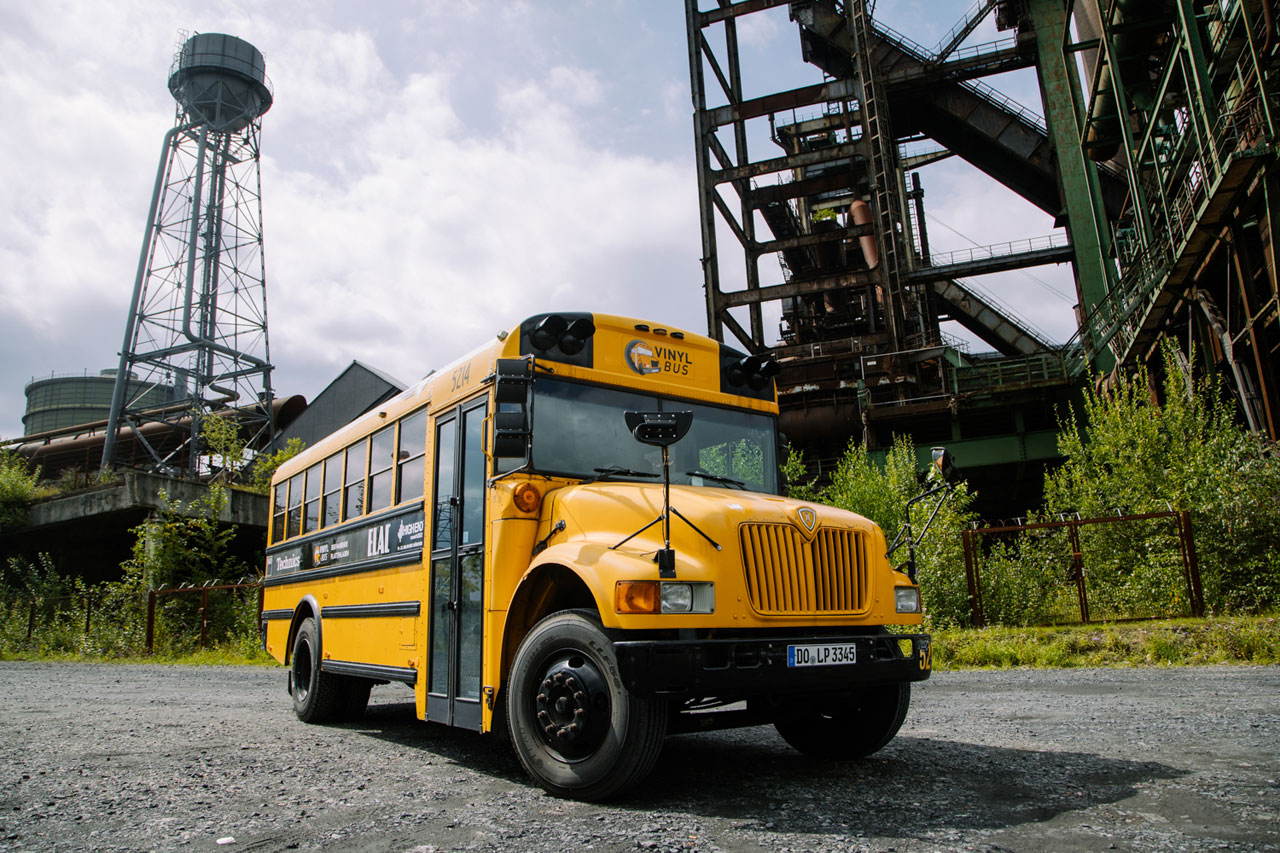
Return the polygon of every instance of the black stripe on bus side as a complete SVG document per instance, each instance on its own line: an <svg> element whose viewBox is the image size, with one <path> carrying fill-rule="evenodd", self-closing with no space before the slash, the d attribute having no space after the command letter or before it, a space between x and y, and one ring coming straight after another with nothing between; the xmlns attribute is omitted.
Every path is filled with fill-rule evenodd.
<svg viewBox="0 0 1280 853"><path fill-rule="evenodd" d="M415 669L336 660L322 660L321 665L322 671L328 672L338 675L352 676L371 679L402 682L412 686L416 684L417 673Z"/></svg>
<svg viewBox="0 0 1280 853"><path fill-rule="evenodd" d="M412 551L405 551L359 562L318 569L312 569L264 578L262 582L263 587L300 583L352 574L356 574L391 567L406 566L421 562L423 550L417 549Z"/></svg>
<svg viewBox="0 0 1280 853"><path fill-rule="evenodd" d="M264 551L269 556L277 552L303 545L310 544L311 541L376 525L389 519L403 515L409 515L416 511L425 511L425 500L415 500L415 501L379 511L376 513L347 520L337 525L327 527L300 535L296 534L282 541L274 543Z"/></svg>
<svg viewBox="0 0 1280 853"><path fill-rule="evenodd" d="M290 619L293 614L293 610L287 609L275 609L273 610L262 610L260 616L262 620L279 620Z"/></svg>
<svg viewBox="0 0 1280 853"><path fill-rule="evenodd" d="M419 616L422 602L416 601L397 602L324 606L321 610L322 618L341 618Z"/></svg>

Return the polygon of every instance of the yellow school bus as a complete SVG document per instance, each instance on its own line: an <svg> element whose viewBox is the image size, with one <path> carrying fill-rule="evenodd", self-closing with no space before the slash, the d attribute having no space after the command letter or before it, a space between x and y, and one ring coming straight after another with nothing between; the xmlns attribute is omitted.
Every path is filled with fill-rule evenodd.
<svg viewBox="0 0 1280 853"><path fill-rule="evenodd" d="M412 688L421 719L484 732L507 732L530 776L552 794L594 801L635 785L649 773L667 733L769 723L803 753L854 758L877 750L895 736L909 705L910 683L930 676L929 636L886 632L886 625L920 625L920 595L913 577L890 566L883 531L856 513L779 496L775 362L669 326L597 313L535 315L282 464L274 478L262 627L264 648L288 668L295 714L306 722L349 719L363 713L373 683L400 682Z"/></svg>

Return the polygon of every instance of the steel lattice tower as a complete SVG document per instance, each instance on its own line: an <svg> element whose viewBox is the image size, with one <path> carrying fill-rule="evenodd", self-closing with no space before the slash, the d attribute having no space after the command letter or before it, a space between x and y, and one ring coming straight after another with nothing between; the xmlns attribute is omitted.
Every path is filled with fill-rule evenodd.
<svg viewBox="0 0 1280 853"><path fill-rule="evenodd" d="M103 454L102 465L132 464L164 470L200 470L202 420L214 412L233 417L250 448L263 447L273 434L271 367L269 357L260 186L260 120L274 100L261 53L244 40L221 34L195 34L180 47L167 83L176 101L176 125L165 135L123 340Z"/></svg>

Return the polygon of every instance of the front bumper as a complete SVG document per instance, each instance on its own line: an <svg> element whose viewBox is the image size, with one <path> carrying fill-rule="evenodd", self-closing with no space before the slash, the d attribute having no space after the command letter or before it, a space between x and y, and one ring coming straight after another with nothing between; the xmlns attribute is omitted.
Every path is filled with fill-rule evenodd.
<svg viewBox="0 0 1280 853"><path fill-rule="evenodd" d="M830 692L865 683L925 681L931 674L931 642L928 634L887 634L883 635L805 636L771 637L763 639L655 640L620 640L614 642L621 678L629 691L638 696L666 696L740 698L784 692ZM855 663L830 666L788 667L788 645L853 643L857 647ZM910 654L905 653L906 640L910 642Z"/></svg>

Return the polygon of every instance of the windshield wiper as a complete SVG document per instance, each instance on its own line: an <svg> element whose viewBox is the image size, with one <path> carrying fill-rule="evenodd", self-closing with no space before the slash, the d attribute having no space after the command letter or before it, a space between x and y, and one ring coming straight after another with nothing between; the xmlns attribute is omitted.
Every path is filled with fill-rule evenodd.
<svg viewBox="0 0 1280 853"><path fill-rule="evenodd" d="M586 484L618 476L650 478L656 478L660 475L654 473L637 471L629 468L618 466L607 466L609 467L593 468L597 476L583 480L581 484Z"/></svg>
<svg viewBox="0 0 1280 853"><path fill-rule="evenodd" d="M685 476L698 477L720 483L735 486L741 489L745 490L746 482L727 477L713 474L700 469L690 470L685 472Z"/></svg>

